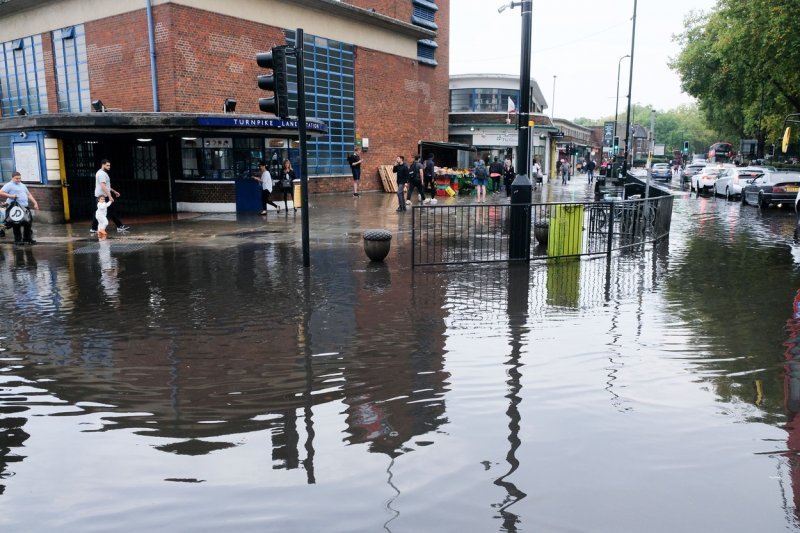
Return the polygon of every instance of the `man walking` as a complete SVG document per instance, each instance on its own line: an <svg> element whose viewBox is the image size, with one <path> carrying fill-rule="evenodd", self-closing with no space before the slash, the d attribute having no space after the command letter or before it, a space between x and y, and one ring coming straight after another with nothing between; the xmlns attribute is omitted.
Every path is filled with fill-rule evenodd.
<svg viewBox="0 0 800 533"><path fill-rule="evenodd" d="M361 165L362 161L360 155L360 147L355 145L353 153L348 156L347 160L351 167L353 183L353 196L358 197L360 192L358 192L361 170Z"/></svg>
<svg viewBox="0 0 800 533"><path fill-rule="evenodd" d="M15 171L11 174L12 180L4 185L0 190L0 196L6 198L6 204L8 205L15 201L19 207L27 210L30 202L35 209L39 209L38 203L25 184L22 183L21 172ZM28 244L31 245L36 244L32 237L32 222L30 216L23 216L19 222L11 222L14 236L14 245L21 245ZM7 211L7 216L11 214Z"/></svg>
<svg viewBox="0 0 800 533"><path fill-rule="evenodd" d="M117 198L120 198L120 193L111 187L110 180L108 173L111 167L111 162L107 159L102 159L100 168L96 174L95 186L93 200L93 206L96 205L97 199L100 195L106 197L106 201L113 199L112 194ZM115 225L118 232L122 232L130 229L130 226L124 225L115 214L110 210L112 209L109 205L107 216ZM90 232L96 234L98 227L98 220L94 218Z"/></svg>
<svg viewBox="0 0 800 533"><path fill-rule="evenodd" d="M411 165L409 165L409 187L407 199L411 200L413 191L416 190L419 192L421 202L425 202L425 193L423 189L423 168L420 162L420 156L416 155Z"/></svg>
<svg viewBox="0 0 800 533"><path fill-rule="evenodd" d="M435 185L434 180L435 170L435 166L432 153L429 153L423 165L424 189L429 192L431 198L434 198L435 194Z"/></svg>
<svg viewBox="0 0 800 533"><path fill-rule="evenodd" d="M594 176L594 172L596 165L595 161L593 160L589 160L587 164L588 183L590 184L593 182Z"/></svg>
<svg viewBox="0 0 800 533"><path fill-rule="evenodd" d="M403 155L397 155L393 169L393 170L396 175L397 187L398 204L397 212L403 212L407 210L404 191L406 183L408 182L409 170L405 163Z"/></svg>

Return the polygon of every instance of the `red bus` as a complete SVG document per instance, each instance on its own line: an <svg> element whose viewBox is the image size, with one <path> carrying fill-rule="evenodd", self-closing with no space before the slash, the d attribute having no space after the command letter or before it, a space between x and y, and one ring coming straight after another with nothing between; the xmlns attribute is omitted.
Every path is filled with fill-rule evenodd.
<svg viewBox="0 0 800 533"><path fill-rule="evenodd" d="M727 142L716 142L710 146L707 158L709 162L729 162L734 158L736 154L731 143Z"/></svg>

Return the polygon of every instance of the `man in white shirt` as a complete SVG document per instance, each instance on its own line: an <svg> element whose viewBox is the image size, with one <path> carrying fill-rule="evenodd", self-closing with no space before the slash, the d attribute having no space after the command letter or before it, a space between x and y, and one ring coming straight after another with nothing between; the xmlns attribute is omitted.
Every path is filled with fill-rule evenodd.
<svg viewBox="0 0 800 533"><path fill-rule="evenodd" d="M111 167L111 162L107 159L101 160L101 167L96 174L93 206L97 201L97 197L101 196L105 196L107 200L113 199L112 194L117 198L120 198L120 193L111 187L110 180L108 173ZM109 206L108 216L114 223L118 232L122 232L130 229L130 226L124 225L115 214L111 211ZM98 228L98 222L96 218L92 221L91 233L96 233Z"/></svg>

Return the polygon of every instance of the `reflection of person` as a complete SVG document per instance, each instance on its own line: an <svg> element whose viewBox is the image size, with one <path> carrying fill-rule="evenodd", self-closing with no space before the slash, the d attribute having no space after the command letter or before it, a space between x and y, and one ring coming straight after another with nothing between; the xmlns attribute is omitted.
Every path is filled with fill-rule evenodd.
<svg viewBox="0 0 800 533"><path fill-rule="evenodd" d="M358 190L361 172L361 165L362 161L360 155L360 147L356 146L354 149L353 153L348 156L347 160L351 168L353 179L353 196L358 198L359 194Z"/></svg>
<svg viewBox="0 0 800 533"><path fill-rule="evenodd" d="M113 202L113 198L109 198L106 202L106 197L101 195L97 199L97 209L95 217L97 222L97 234L101 237L107 236L106 229L108 225L107 210Z"/></svg>
<svg viewBox="0 0 800 533"><path fill-rule="evenodd" d="M273 189L273 182L271 174L267 169L267 163L264 161L259 161L259 169L261 172L260 176L254 176L253 179L260 182L262 187L261 196L262 208L261 215L267 215L267 205L273 205L279 212L280 208L278 205L271 201L270 197Z"/></svg>
<svg viewBox="0 0 800 533"><path fill-rule="evenodd" d="M100 266L101 278L101 285L108 299L114 303L118 303L119 284L118 275L118 266L117 259L111 256L111 242L102 239L99 243L98 257Z"/></svg>
<svg viewBox="0 0 800 533"><path fill-rule="evenodd" d="M108 172L112 166L108 159L101 160L101 167L96 174L94 194L93 196L95 199L101 195L110 200L113 196L119 199L120 193L111 187L110 178ZM115 224L117 231L125 231L131 228L124 224L115 216L113 212L109 212L108 216ZM97 218L92 221L91 233L97 232Z"/></svg>
<svg viewBox="0 0 800 533"><path fill-rule="evenodd" d="M397 193L399 205L396 211L400 212L407 210L405 202L404 188L408 181L409 171L408 167L405 165L404 156L398 155L396 158L394 168L393 166L393 171L396 175L397 185Z"/></svg>
<svg viewBox="0 0 800 533"><path fill-rule="evenodd" d="M7 198L6 204L8 205L15 201L22 208L28 209L29 204L32 204L35 209L39 209L38 203L32 194L21 180L21 172L15 171L11 174L12 180L4 185L0 190L0 196ZM17 245L30 244L36 244L32 237L32 220L23 220L12 225L14 237L14 243Z"/></svg>
<svg viewBox="0 0 800 533"><path fill-rule="evenodd" d="M287 159L283 161L283 167L281 170L281 188L283 195L285 209L288 213L287 193L291 197L294 205L293 190L293 182L296 178L296 174L292 167L290 160ZM296 206L293 210L297 211Z"/></svg>

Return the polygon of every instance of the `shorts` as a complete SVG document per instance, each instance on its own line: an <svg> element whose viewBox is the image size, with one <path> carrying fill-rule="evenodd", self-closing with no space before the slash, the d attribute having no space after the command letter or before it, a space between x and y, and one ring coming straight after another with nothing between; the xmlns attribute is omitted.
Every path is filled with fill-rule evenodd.
<svg viewBox="0 0 800 533"><path fill-rule="evenodd" d="M354 181L359 181L360 179L360 166L352 168L353 178Z"/></svg>
<svg viewBox="0 0 800 533"><path fill-rule="evenodd" d="M487 184L487 178L479 178L475 177L473 180L473 184L476 186L486 186Z"/></svg>

